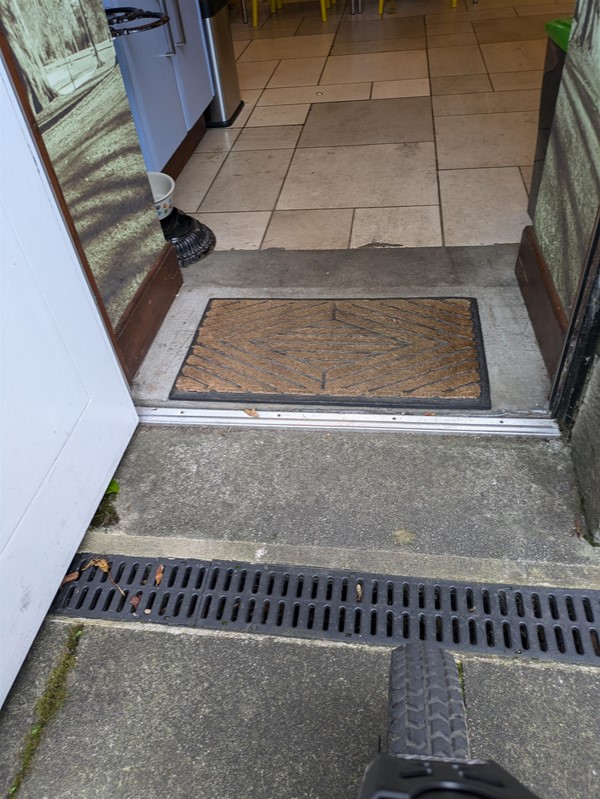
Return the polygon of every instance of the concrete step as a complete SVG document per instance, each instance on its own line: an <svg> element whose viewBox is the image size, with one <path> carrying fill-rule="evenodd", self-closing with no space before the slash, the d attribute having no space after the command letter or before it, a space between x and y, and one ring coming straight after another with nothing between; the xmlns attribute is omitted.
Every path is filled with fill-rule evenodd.
<svg viewBox="0 0 600 799"><path fill-rule="evenodd" d="M82 550L147 556L213 558L345 568L437 578L549 584L570 587L600 587L600 552L582 538L579 501L568 447L560 441L342 432L322 432L141 426L133 440L116 475L122 489L116 503L121 522L115 527L87 534Z"/></svg>

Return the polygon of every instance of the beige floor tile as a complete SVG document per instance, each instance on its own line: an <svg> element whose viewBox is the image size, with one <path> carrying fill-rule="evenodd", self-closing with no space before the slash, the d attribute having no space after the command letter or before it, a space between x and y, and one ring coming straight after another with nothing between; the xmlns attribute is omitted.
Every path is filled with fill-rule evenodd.
<svg viewBox="0 0 600 799"><path fill-rule="evenodd" d="M543 70L531 70L533 71L514 72L494 73L490 74L490 80L495 91L507 91L529 89L541 89L543 78Z"/></svg>
<svg viewBox="0 0 600 799"><path fill-rule="evenodd" d="M272 210L276 201L294 151L289 149L257 152L234 152L230 153L219 174L213 183L200 208L200 212L235 211L249 211Z"/></svg>
<svg viewBox="0 0 600 799"><path fill-rule="evenodd" d="M324 56L317 58L293 59L282 60L279 64L272 76L268 84L268 88L296 87L297 86L310 86L318 84L326 59Z"/></svg>
<svg viewBox="0 0 600 799"><path fill-rule="evenodd" d="M232 150L236 151L289 149L295 147L299 136L302 130L302 125L292 126L284 126L258 127L246 127L241 133Z"/></svg>
<svg viewBox="0 0 600 799"><path fill-rule="evenodd" d="M426 30L428 36L441 35L452 35L462 33L469 33L473 31L471 22L467 21L459 21L439 24L431 23L427 23Z"/></svg>
<svg viewBox="0 0 600 799"><path fill-rule="evenodd" d="M341 21L341 16L336 16L332 17L328 11L328 18L324 24L320 18L304 18L295 34L296 36L313 35L317 35L327 33L336 33Z"/></svg>
<svg viewBox="0 0 600 799"><path fill-rule="evenodd" d="M328 59L321 80L321 84L357 83L355 82L424 78L428 77L426 52L419 50L368 54L360 55L332 56Z"/></svg>
<svg viewBox="0 0 600 799"><path fill-rule="evenodd" d="M238 60L237 67L240 90L249 90L262 89L266 86L278 65L279 62L275 60L270 61L241 63Z"/></svg>
<svg viewBox="0 0 600 799"><path fill-rule="evenodd" d="M437 13L448 9L450 5L450 0L386 0L384 7L384 14L382 19L378 13L378 4L373 0L369 1L363 0L363 14L351 15L349 2L344 17L344 22L354 22L359 26L363 21L383 21L403 19L410 17Z"/></svg>
<svg viewBox="0 0 600 799"><path fill-rule="evenodd" d="M258 106L284 106L290 104L339 102L366 99L370 98L371 88L371 83L359 83L357 84L337 84L326 86L320 85L316 86L298 87L279 89L266 89L260 99Z"/></svg>
<svg viewBox="0 0 600 799"><path fill-rule="evenodd" d="M531 183L533 175L533 166L524 166L519 168L520 170L527 193L529 196Z"/></svg>
<svg viewBox="0 0 600 799"><path fill-rule="evenodd" d="M541 16L540 15L510 19L490 20L472 23L478 42L482 44L534 40L544 38L546 34L544 26L549 16Z"/></svg>
<svg viewBox="0 0 600 799"><path fill-rule="evenodd" d="M426 15L426 25L437 24L449 24L457 22L467 22L480 21L484 19L496 19L516 16L516 12L513 8L507 7L506 8L486 9L488 10L479 9L475 12L471 11L462 11L458 9L454 12L442 13L440 14Z"/></svg>
<svg viewBox="0 0 600 799"><path fill-rule="evenodd" d="M518 72L543 69L547 43L546 39L530 41L497 43L481 45L481 50L489 73L504 72Z"/></svg>
<svg viewBox="0 0 600 799"><path fill-rule="evenodd" d="M452 115L494 113L524 111L538 111L540 101L540 91L533 90L479 93L473 94L441 95L433 98L433 111L435 116L448 116Z"/></svg>
<svg viewBox="0 0 600 799"><path fill-rule="evenodd" d="M250 41L234 41L234 54L236 59L239 58L248 45Z"/></svg>
<svg viewBox="0 0 600 799"><path fill-rule="evenodd" d="M336 44L344 42L373 41L380 39L409 38L415 36L423 36L425 32L423 16L416 16L411 18L402 18L394 19L388 18L370 21L362 19L361 24L356 24L343 22L338 29L336 39Z"/></svg>
<svg viewBox="0 0 600 799"><path fill-rule="evenodd" d="M431 79L431 85L432 95L441 95L471 93L488 92L493 89L487 74L480 74L478 75L454 76L434 78Z"/></svg>
<svg viewBox="0 0 600 799"><path fill-rule="evenodd" d="M472 246L516 242L520 241L522 229L531 222L527 213L527 194L518 168L499 169L475 169L444 171L439 174L445 246Z"/></svg>
<svg viewBox="0 0 600 799"><path fill-rule="evenodd" d="M251 29L251 40L259 40L276 39L282 37L291 37L295 35L300 25L300 20L286 20L286 24L277 28L264 26L258 29Z"/></svg>
<svg viewBox="0 0 600 799"><path fill-rule="evenodd" d="M538 113L534 111L525 112L481 114L436 117L435 122L439 169L457 169L530 165L533 161L538 125Z"/></svg>
<svg viewBox="0 0 600 799"><path fill-rule="evenodd" d="M392 246L415 247L442 246L439 206L428 206L389 208L356 208L355 213L350 248L356 248L377 246L381 247Z"/></svg>
<svg viewBox="0 0 600 799"><path fill-rule="evenodd" d="M308 210L274 211L268 228L261 249L273 248L322 250L323 249L344 249L348 247L353 215L353 209L341 209L333 210Z"/></svg>
<svg viewBox="0 0 600 799"><path fill-rule="evenodd" d="M415 79L413 80L383 81L374 83L371 96L372 99L398 98L407 97L428 96L430 92L429 81L426 79Z"/></svg>
<svg viewBox="0 0 600 799"><path fill-rule="evenodd" d="M250 90L241 90L241 99L244 101L245 105L251 108L255 106L263 90L261 89L252 89Z"/></svg>
<svg viewBox="0 0 600 799"><path fill-rule="evenodd" d="M262 240L271 215L270 211L263 212L219 213L206 213L194 215L214 232L217 240L215 250L219 251L234 250L258 250Z"/></svg>
<svg viewBox="0 0 600 799"><path fill-rule="evenodd" d="M339 44L334 43L331 53L332 56L343 55L353 55L373 53L415 50L426 50L426 41L425 37L415 37L406 39L383 39L375 41L343 42Z"/></svg>
<svg viewBox="0 0 600 799"><path fill-rule="evenodd" d="M314 57L327 56L334 38L333 33L324 35L293 37L286 37L256 41L252 41L240 58L238 63L254 61L267 61L277 59Z"/></svg>
<svg viewBox="0 0 600 799"><path fill-rule="evenodd" d="M277 210L362 207L385 207L411 205L435 205L438 200L434 145L430 143L413 143L306 149L297 149L277 205Z"/></svg>
<svg viewBox="0 0 600 799"><path fill-rule="evenodd" d="M253 110L254 105L245 105L230 127L233 128L243 128L246 124Z"/></svg>
<svg viewBox="0 0 600 799"><path fill-rule="evenodd" d="M431 110L431 103L429 97L413 97L409 98L383 99L316 105L312 107L305 124L298 146L304 148L328 146L345 146L354 145L433 141L434 137Z"/></svg>
<svg viewBox="0 0 600 799"><path fill-rule="evenodd" d="M228 152L232 147L240 133L240 129L223 128L219 129L208 129L194 152L199 153L211 152L218 153Z"/></svg>
<svg viewBox="0 0 600 799"><path fill-rule="evenodd" d="M478 0L478 4L481 8L482 11L499 9L504 7L527 6L535 7L543 4L546 0Z"/></svg>
<svg viewBox="0 0 600 799"><path fill-rule="evenodd" d="M248 127L262 127L269 126L290 125L294 126L303 124L310 108L310 104L291 104L287 105L256 107L253 111L248 121Z"/></svg>
<svg viewBox="0 0 600 799"><path fill-rule="evenodd" d="M429 52L429 65L431 77L436 77L485 73L486 69L478 45L457 47L439 47Z"/></svg>
<svg viewBox="0 0 600 799"><path fill-rule="evenodd" d="M553 18L559 18L564 15L570 15L573 11L576 3L574 2L562 2L531 6L522 6L515 3L515 10L519 16L527 16L541 14L548 14L553 16Z"/></svg>
<svg viewBox="0 0 600 799"><path fill-rule="evenodd" d="M427 45L429 49L433 49L443 47L455 47L462 46L477 45L477 40L474 33L456 33L458 34L430 35L427 36Z"/></svg>
<svg viewBox="0 0 600 799"><path fill-rule="evenodd" d="M183 212L195 212L198 208L227 156L227 152L218 152L194 153L178 177L174 194L174 205Z"/></svg>

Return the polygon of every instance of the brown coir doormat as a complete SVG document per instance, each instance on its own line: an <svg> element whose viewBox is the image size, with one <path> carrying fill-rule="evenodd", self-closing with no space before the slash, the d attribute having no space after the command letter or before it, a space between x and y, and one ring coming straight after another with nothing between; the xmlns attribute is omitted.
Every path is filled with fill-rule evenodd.
<svg viewBox="0 0 600 799"><path fill-rule="evenodd" d="M192 400L372 405L400 407L486 409L490 407L489 386L476 299L430 297L426 298L349 299L212 299L207 307L170 395L171 399Z"/></svg>

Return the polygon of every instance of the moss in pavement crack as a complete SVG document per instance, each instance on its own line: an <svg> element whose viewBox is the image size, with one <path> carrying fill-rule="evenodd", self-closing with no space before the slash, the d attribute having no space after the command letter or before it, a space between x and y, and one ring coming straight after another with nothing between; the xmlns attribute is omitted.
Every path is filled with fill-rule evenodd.
<svg viewBox="0 0 600 799"><path fill-rule="evenodd" d="M20 766L7 795L9 799L16 796L32 764L35 753L40 743L46 726L57 714L65 701L67 694L66 684L68 675L76 663L76 652L79 642L84 630L83 624L77 624L70 627L65 643L56 663L49 676L41 696L36 704L34 722L26 737L20 757Z"/></svg>

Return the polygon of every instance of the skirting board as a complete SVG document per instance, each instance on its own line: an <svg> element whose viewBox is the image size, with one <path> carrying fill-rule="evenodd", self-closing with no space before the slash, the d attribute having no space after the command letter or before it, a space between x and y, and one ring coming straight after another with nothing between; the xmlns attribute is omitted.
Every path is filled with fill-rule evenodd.
<svg viewBox="0 0 600 799"><path fill-rule="evenodd" d="M558 368L567 330L568 320L549 271L540 249L532 225L524 229L518 254L515 272L524 301L547 369L551 379L555 376Z"/></svg>
<svg viewBox="0 0 600 799"><path fill-rule="evenodd" d="M121 357L121 363L127 379L131 382L157 333L183 281L176 254L175 248L167 242L125 311L115 331Z"/></svg>

